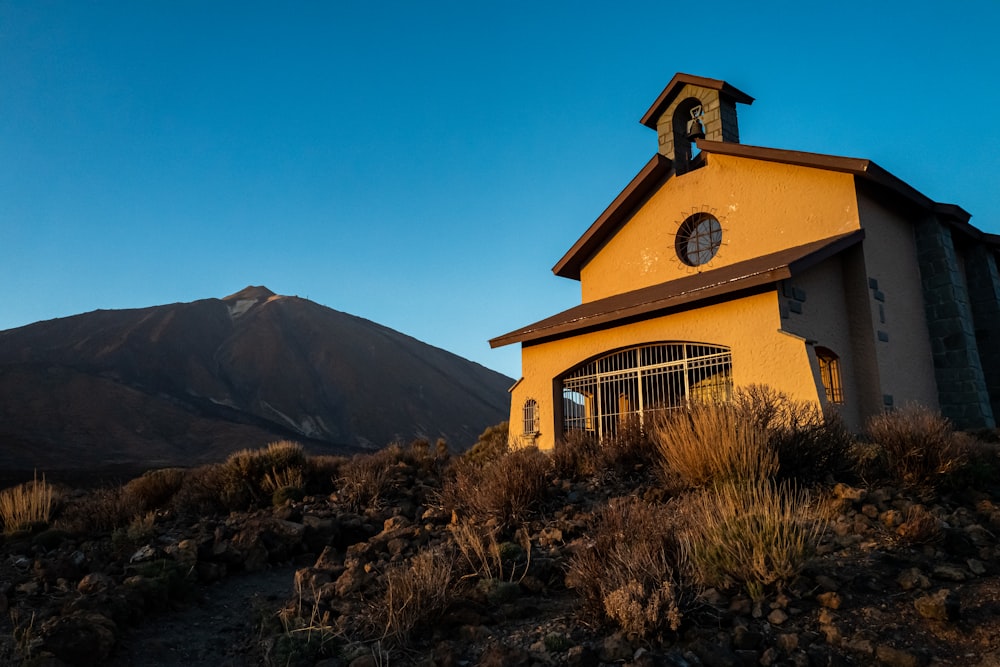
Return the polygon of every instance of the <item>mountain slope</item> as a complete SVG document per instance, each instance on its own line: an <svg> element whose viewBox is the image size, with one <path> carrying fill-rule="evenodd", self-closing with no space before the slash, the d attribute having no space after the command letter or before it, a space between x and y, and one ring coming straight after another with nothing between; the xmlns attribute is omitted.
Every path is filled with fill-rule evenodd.
<svg viewBox="0 0 1000 667"><path fill-rule="evenodd" d="M467 448L485 427L507 418L509 378L378 324L295 297L279 296L263 287L249 287L228 297L131 310L97 311L0 332L0 468L19 469L57 464L79 467L134 464L174 465L216 460L237 448L259 446L278 438L297 438L314 451L344 451L418 437L445 438L453 448Z"/></svg>

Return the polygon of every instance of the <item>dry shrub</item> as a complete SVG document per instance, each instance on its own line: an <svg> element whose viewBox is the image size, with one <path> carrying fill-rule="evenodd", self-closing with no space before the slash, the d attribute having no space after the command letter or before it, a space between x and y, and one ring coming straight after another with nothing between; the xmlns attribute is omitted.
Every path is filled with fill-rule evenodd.
<svg viewBox="0 0 1000 667"><path fill-rule="evenodd" d="M962 468L968 459L969 449L967 440L953 432L950 422L940 414L918 405L908 405L899 410L878 415L868 420L866 427L866 434L869 440L877 446L875 458L868 473L887 477L894 483L904 488L916 491L927 492L934 490L945 476Z"/></svg>
<svg viewBox="0 0 1000 667"><path fill-rule="evenodd" d="M588 477L602 470L601 459L601 445L595 434L581 430L570 430L562 435L556 442L551 455L553 470L561 477L579 478Z"/></svg>
<svg viewBox="0 0 1000 667"><path fill-rule="evenodd" d="M184 483L186 471L180 468L168 468L149 471L125 484L123 492L129 503L135 506L138 513L166 507Z"/></svg>
<svg viewBox="0 0 1000 667"><path fill-rule="evenodd" d="M679 410L662 416L654 428L654 439L662 458L662 470L668 483L678 481L683 488L701 487L710 481L751 480L770 478L777 473L779 464L776 451L770 444L766 430L752 420L745 419L743 412L732 404L694 404L688 410Z"/></svg>
<svg viewBox="0 0 1000 667"><path fill-rule="evenodd" d="M209 515L229 510L223 500L227 479L227 474L222 464L208 464L187 471L180 488L174 496L172 503L175 510L179 513L185 515L198 516Z"/></svg>
<svg viewBox="0 0 1000 667"><path fill-rule="evenodd" d="M307 460L304 473L306 480L306 486L309 491L318 494L328 494L334 490L333 481L340 477L340 468L348 459L342 456L320 455L318 456L310 456Z"/></svg>
<svg viewBox="0 0 1000 667"><path fill-rule="evenodd" d="M44 474L40 482L36 473L32 481L0 491L0 519L3 523L4 532L8 534L40 524L48 524L55 498L54 489L45 479Z"/></svg>
<svg viewBox="0 0 1000 667"><path fill-rule="evenodd" d="M826 523L810 500L809 494L788 483L778 483L764 479L725 482L681 498L680 507L685 520L678 537L700 584L724 589L741 583L752 597L759 600L765 587L776 584L780 586L795 576L813 553Z"/></svg>
<svg viewBox="0 0 1000 667"><path fill-rule="evenodd" d="M599 511L587 547L574 553L570 561L566 582L582 596L584 613L595 619L608 618L631 636L648 637L667 628L678 630L688 597L678 583L681 569L681 554L675 536L673 516L668 507L633 498L618 498L612 500Z"/></svg>
<svg viewBox="0 0 1000 667"><path fill-rule="evenodd" d="M338 488L338 498L354 511L360 511L370 507L381 507L389 500L395 488L392 470L401 462L404 451L399 445L391 445L383 449L369 454L356 455L340 467L340 477L335 481Z"/></svg>
<svg viewBox="0 0 1000 667"><path fill-rule="evenodd" d="M512 451L501 457L480 466L460 458L452 467L450 478L445 481L442 490L442 498L445 505L462 517L470 519L479 524L491 523L501 530L520 524L527 519L544 497L549 485L551 462L547 456L532 446Z"/></svg>
<svg viewBox="0 0 1000 667"><path fill-rule="evenodd" d="M478 437L477 441L462 457L468 460L481 465L504 456L509 451L509 423L505 421L496 425L486 428L482 434Z"/></svg>
<svg viewBox="0 0 1000 667"><path fill-rule="evenodd" d="M751 385L736 389L732 402L742 418L767 434L768 444L778 455L780 476L784 478L811 481L818 480L845 467L853 439L844 424L840 414L833 406L822 409L815 403L795 400L783 393L765 385Z"/></svg>
<svg viewBox="0 0 1000 667"><path fill-rule="evenodd" d="M282 473L296 469L300 475L306 466L306 457L300 444L286 440L271 443L264 449L246 449L231 454L222 466L224 479L222 494L222 502L229 510L240 510L255 506L270 504L273 492L264 487L266 475Z"/></svg>
<svg viewBox="0 0 1000 667"><path fill-rule="evenodd" d="M416 554L408 563L392 567L385 574L385 590L382 599L375 601L368 613L367 623L381 639L390 639L401 645L406 645L413 631L434 621L445 611L452 598L452 556L440 550L423 550Z"/></svg>
<svg viewBox="0 0 1000 667"><path fill-rule="evenodd" d="M124 491L122 486L97 488L68 504L63 510L57 522L58 528L77 533L98 532L110 532L127 525L142 511Z"/></svg>

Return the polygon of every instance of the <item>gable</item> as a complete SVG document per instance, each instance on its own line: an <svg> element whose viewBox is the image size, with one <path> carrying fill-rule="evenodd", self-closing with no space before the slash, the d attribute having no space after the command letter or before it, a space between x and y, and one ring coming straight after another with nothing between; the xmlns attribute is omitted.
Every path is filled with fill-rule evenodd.
<svg viewBox="0 0 1000 667"><path fill-rule="evenodd" d="M583 302L587 302L683 278L706 271L718 269L859 229L859 223L853 174L736 156L703 154L704 166L681 176L647 177L646 191L632 197L639 200L626 215L618 207L619 219L612 230L607 222L599 241L591 240L592 253L579 267ZM721 243L716 254L699 266L688 265L678 256L677 233L684 221L697 213L706 213L718 220L721 231Z"/></svg>

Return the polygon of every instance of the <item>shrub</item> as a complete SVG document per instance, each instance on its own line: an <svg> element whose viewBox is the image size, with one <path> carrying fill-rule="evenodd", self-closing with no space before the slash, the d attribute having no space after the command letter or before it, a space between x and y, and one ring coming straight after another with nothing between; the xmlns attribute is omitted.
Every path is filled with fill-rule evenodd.
<svg viewBox="0 0 1000 667"><path fill-rule="evenodd" d="M168 505L183 484L186 472L183 468L167 468L149 471L125 484L123 491L128 503L135 506L137 513L163 508Z"/></svg>
<svg viewBox="0 0 1000 667"><path fill-rule="evenodd" d="M222 502L229 510L240 510L256 505L270 504L273 491L265 487L267 475L291 474L297 470L300 477L306 465L306 457L300 444L289 441L277 441L269 444L266 448L254 450L250 449L241 450L230 455L222 466Z"/></svg>
<svg viewBox="0 0 1000 667"><path fill-rule="evenodd" d="M522 528L519 535L520 547L512 543L501 543L497 538L496 530L475 525L467 521L460 521L450 526L452 539L458 550L462 555L467 571L484 579L497 580L506 579L512 581L520 575L521 579L526 574L530 563L530 538L526 529Z"/></svg>
<svg viewBox="0 0 1000 667"><path fill-rule="evenodd" d="M682 487L699 487L711 481L746 480L764 479L772 476L778 471L778 457L768 438L766 430L752 420L745 419L742 411L736 406L728 404L696 404L687 410L679 410L663 416L654 427L654 438L662 458L661 464L664 475L668 482L679 481Z"/></svg>
<svg viewBox="0 0 1000 667"><path fill-rule="evenodd" d="M140 512L136 505L124 492L121 486L97 488L71 503L67 504L57 522L58 527L71 532L81 533L94 532L110 532L129 524Z"/></svg>
<svg viewBox="0 0 1000 667"><path fill-rule="evenodd" d="M769 446L776 452L779 463L779 473L782 478L816 481L845 467L853 440L838 411L830 406L822 410L815 403L793 400L788 395L764 385L750 385L736 389L733 400L734 406L744 419L766 434Z"/></svg>
<svg viewBox="0 0 1000 667"><path fill-rule="evenodd" d="M370 454L356 455L340 467L340 478L336 481L338 489L338 496L351 510L360 511L369 507L378 507L386 502L394 487L391 469L399 463L403 450L397 445L392 445Z"/></svg>
<svg viewBox="0 0 1000 667"><path fill-rule="evenodd" d="M44 477L39 481L36 473L33 480L17 486L0 491L0 517L3 523L5 533L11 533L29 528L38 524L48 524L54 501L54 491L52 486L48 484Z"/></svg>
<svg viewBox="0 0 1000 667"><path fill-rule="evenodd" d="M446 609L452 598L452 576L451 555L439 550L424 550L419 552L406 564L392 567L386 572L385 579L386 585L383 597L370 608L368 623L382 640L388 638L404 646L414 630L437 619Z"/></svg>
<svg viewBox="0 0 1000 667"><path fill-rule="evenodd" d="M591 543L584 549L576 552L570 560L566 582L582 596L584 613L595 619L607 618L629 634L645 638L665 629L678 630L688 597L680 585L681 553L675 538L673 516L666 506L631 498L619 498L612 500L599 511L591 533Z"/></svg>
<svg viewBox="0 0 1000 667"><path fill-rule="evenodd" d="M741 583L752 597L759 600L765 587L776 584L780 586L795 576L812 554L825 527L825 522L811 504L809 494L788 483L779 484L765 479L744 481L729 481L688 495L679 501L685 522L679 534L680 543L693 568L698 582L706 586L725 588Z"/></svg>
<svg viewBox="0 0 1000 667"><path fill-rule="evenodd" d="M551 459L554 472L562 477L578 478L590 476L603 469L600 451L601 445L595 434L580 430L571 430L556 441L554 449L551 454Z"/></svg>
<svg viewBox="0 0 1000 667"><path fill-rule="evenodd" d="M548 457L533 447L512 450L500 458L489 461L481 467L462 458L452 466L450 478L445 481L442 490L442 498L445 506L450 508L460 516L481 524L492 522L500 531L525 521L544 497L549 484L551 463Z"/></svg>
<svg viewBox="0 0 1000 667"><path fill-rule="evenodd" d="M476 443L462 457L477 464L484 464L490 461L495 460L505 455L509 449L509 423L505 421L496 425L488 427L478 438Z"/></svg>
<svg viewBox="0 0 1000 667"><path fill-rule="evenodd" d="M901 487L916 491L933 491L946 475L960 469L968 459L969 448L965 439L953 432L949 421L939 414L919 405L909 405L899 410L881 414L871 418L866 425L866 435L876 446L873 470L868 470L879 476L885 476Z"/></svg>
<svg viewBox="0 0 1000 667"><path fill-rule="evenodd" d="M227 476L222 464L211 464L192 469L187 471L180 488L174 496L172 502L174 509L181 514L199 516L212 514L227 511L227 507L223 500L225 487L227 482Z"/></svg>

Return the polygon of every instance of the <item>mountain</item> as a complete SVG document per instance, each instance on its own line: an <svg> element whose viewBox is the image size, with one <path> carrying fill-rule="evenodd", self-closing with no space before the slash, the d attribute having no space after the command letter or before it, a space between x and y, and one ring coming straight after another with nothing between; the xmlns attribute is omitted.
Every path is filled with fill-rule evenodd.
<svg viewBox="0 0 1000 667"><path fill-rule="evenodd" d="M188 465L219 460L237 449L262 446L277 439L297 439L314 453L342 453L380 447L397 440L445 438L453 449L466 449L486 427L507 419L510 378L373 322L296 297L280 296L263 287L249 287L228 297L129 310L100 310L0 332L0 469L13 470Z"/></svg>

